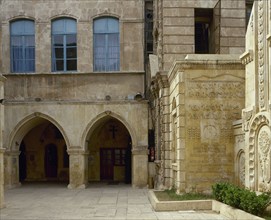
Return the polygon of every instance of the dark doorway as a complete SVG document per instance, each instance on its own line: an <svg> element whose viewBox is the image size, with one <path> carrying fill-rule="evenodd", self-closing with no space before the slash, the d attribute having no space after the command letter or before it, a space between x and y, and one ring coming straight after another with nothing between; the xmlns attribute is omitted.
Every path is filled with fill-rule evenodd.
<svg viewBox="0 0 271 220"><path fill-rule="evenodd" d="M19 181L21 182L25 180L27 176L26 167L27 166L26 159L26 151L24 142L22 140L20 147L19 164Z"/></svg>
<svg viewBox="0 0 271 220"><path fill-rule="evenodd" d="M100 164L101 162L100 169L100 176L101 180L113 180L114 174L113 170L114 168L114 159L113 150L111 149L100 149Z"/></svg>
<svg viewBox="0 0 271 220"><path fill-rule="evenodd" d="M47 146L46 144L45 151L44 159L45 165L45 174L46 178L56 178L57 176L58 160L57 149L56 145L52 144L48 144Z"/></svg>

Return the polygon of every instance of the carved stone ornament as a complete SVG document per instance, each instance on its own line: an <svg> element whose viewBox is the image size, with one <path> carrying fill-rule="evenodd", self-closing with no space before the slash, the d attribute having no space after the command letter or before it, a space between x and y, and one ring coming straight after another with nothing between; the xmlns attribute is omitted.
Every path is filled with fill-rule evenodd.
<svg viewBox="0 0 271 220"><path fill-rule="evenodd" d="M260 168L259 179L260 183L269 183L270 181L270 146L271 142L270 137L270 129L267 127L269 126L264 126L260 131L258 137L258 143L259 161L259 165L260 163L259 170Z"/></svg>
<svg viewBox="0 0 271 220"><path fill-rule="evenodd" d="M253 109L249 110L244 109L242 112L243 129L243 131L249 131L249 123L252 117L253 118L256 112L254 107Z"/></svg>
<svg viewBox="0 0 271 220"><path fill-rule="evenodd" d="M239 165L238 163L239 167L239 183L241 186L245 186L245 153L243 152L242 151L239 157Z"/></svg>
<svg viewBox="0 0 271 220"><path fill-rule="evenodd" d="M265 148L265 141L260 141L260 138L258 138L258 144L257 141L257 135L259 131L259 128L264 127L262 126L268 127L269 125L269 121L265 115L258 115L253 121L251 124L249 132L249 177L250 187L251 189L256 190L255 187L255 175L256 163L258 162L256 158L256 146L257 144L262 146L262 150L266 149ZM262 137L264 137L265 136L263 132ZM259 134L261 135L261 131Z"/></svg>
<svg viewBox="0 0 271 220"><path fill-rule="evenodd" d="M247 65L249 63L253 61L253 50L251 50L244 52L240 57L241 61L243 65Z"/></svg>
<svg viewBox="0 0 271 220"><path fill-rule="evenodd" d="M258 59L259 83L259 104L260 110L264 110L265 106L265 90L266 90L264 85L265 79L265 67L264 63L265 57L265 43L264 28L265 24L264 19L265 14L264 13L264 6L265 0L259 0L258 3Z"/></svg>

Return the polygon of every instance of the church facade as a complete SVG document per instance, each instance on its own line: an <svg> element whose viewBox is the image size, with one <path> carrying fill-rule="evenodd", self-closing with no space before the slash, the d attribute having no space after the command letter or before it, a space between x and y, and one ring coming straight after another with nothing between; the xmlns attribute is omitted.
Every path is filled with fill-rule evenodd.
<svg viewBox="0 0 271 220"><path fill-rule="evenodd" d="M134 187L146 187L154 184L155 189L175 188L178 193L196 191L209 193L211 184L220 181L229 181L260 191L269 189L270 167L269 163L270 145L270 53L270 1L256 1L252 10L252 0L197 0L193 1L137 0L96 1L92 0L46 1L0 0L0 71L1 75L0 110L1 121L0 170L0 190L16 187L29 181L64 181L69 188L84 188L92 181L129 183Z"/></svg>

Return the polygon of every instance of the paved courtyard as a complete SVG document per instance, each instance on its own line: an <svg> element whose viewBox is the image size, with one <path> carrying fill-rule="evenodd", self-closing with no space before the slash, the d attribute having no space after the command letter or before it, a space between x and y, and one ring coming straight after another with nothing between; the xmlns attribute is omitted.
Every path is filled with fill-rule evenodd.
<svg viewBox="0 0 271 220"><path fill-rule="evenodd" d="M212 212L195 212L191 211L183 212L155 212L152 208L147 196L148 189L133 189L131 186L123 184L116 185L98 184L90 184L87 189L68 190L64 184L56 184L48 183L46 184L36 183L34 184L26 184L21 187L5 191L6 208L0 211L0 220L15 220L19 219L30 220L56 220L61 219L66 220L95 219L93 220L114 219L147 219L162 220L173 219L177 220L186 219L186 220L193 219L218 220L227 218Z"/></svg>

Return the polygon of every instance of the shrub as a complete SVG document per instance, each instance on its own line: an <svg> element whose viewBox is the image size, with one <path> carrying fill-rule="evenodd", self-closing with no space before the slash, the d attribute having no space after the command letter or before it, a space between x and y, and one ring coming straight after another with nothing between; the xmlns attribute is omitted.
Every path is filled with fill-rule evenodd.
<svg viewBox="0 0 271 220"><path fill-rule="evenodd" d="M267 206L269 205L270 201L270 195L265 193L262 194L257 196L255 192L250 191L246 189L241 188L229 183L216 183L216 184L212 186L214 199L215 198L217 200L233 207L238 208L255 215L262 215Z"/></svg>

